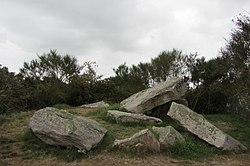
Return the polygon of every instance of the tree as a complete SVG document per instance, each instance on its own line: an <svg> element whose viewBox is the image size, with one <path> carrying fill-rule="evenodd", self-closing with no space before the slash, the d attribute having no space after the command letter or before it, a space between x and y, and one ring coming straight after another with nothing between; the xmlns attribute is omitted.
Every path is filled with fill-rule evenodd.
<svg viewBox="0 0 250 166"><path fill-rule="evenodd" d="M174 49L171 51L164 51L161 53L155 58L151 59L151 64L149 68L149 72L151 76L154 85L155 82L158 83L165 81L168 77L179 76L179 77L186 76L190 76L190 69L194 64L197 57L197 53L188 55L184 54L181 51Z"/></svg>
<svg viewBox="0 0 250 166"><path fill-rule="evenodd" d="M20 79L19 75L15 75L14 73L10 72L9 71L7 67L2 67L0 64L0 114L6 113L10 113L14 111L22 111L24 110L26 105L23 99L22 92L22 82L21 84L22 79Z"/></svg>
<svg viewBox="0 0 250 166"><path fill-rule="evenodd" d="M233 22L235 23L236 27L231 33L231 37L227 42L225 48L222 48L221 51L222 57L227 60L230 65L229 74L232 78L233 77L234 81L241 81L248 84L249 86L250 72L250 16L248 15L243 15L239 14L239 16L234 19Z"/></svg>
<svg viewBox="0 0 250 166"><path fill-rule="evenodd" d="M118 99L123 99L141 90L145 89L149 87L154 86L155 83L159 83L165 81L168 77L177 76L189 75L190 71L189 67L194 65L195 60L198 54L192 54L188 55L182 54L182 52L174 49L171 51L164 51L160 53L157 57L151 59L151 62L147 63L140 63L136 65L132 65L131 67L127 66L126 63L122 64L116 68L113 69L116 75L115 77L111 77L108 82L115 87L115 93L120 94L114 96L119 96Z"/></svg>
<svg viewBox="0 0 250 166"><path fill-rule="evenodd" d="M29 63L25 62L23 66L24 67L20 69L20 73L26 78L28 77L33 78L37 80L43 80L47 77L57 79L65 83L70 83L72 78L76 75L78 75L83 68L84 66L79 65L77 64L77 60L76 58L69 55L62 56L58 54L56 50L50 50L49 53L43 54L42 56L38 56L38 59L33 60Z"/></svg>
<svg viewBox="0 0 250 166"><path fill-rule="evenodd" d="M165 81L167 77L171 75L171 71L173 63L175 59L175 56L177 52L176 50L171 51L173 52L168 52L164 51L161 53L155 58L151 59L151 63L152 67L151 74L155 80L155 82L159 83L160 82Z"/></svg>
<svg viewBox="0 0 250 166"><path fill-rule="evenodd" d="M237 27L231 31L231 36L227 42L225 48L222 48L221 51L222 56L229 65L228 74L228 78L234 86L231 90L235 93L230 98L228 102L230 107L230 110L236 114L249 120L250 114L250 57L250 17L248 12L244 14L239 14L233 21Z"/></svg>
<svg viewBox="0 0 250 166"><path fill-rule="evenodd" d="M195 65L192 67L191 72L192 77L191 80L195 87L194 89L190 89L187 96L191 108L197 112L208 113L221 113L226 111L227 102L229 97L232 93L230 86L231 86L227 79L227 73L228 67L225 63L224 59L220 57L214 58L206 62L204 57L197 59Z"/></svg>
<svg viewBox="0 0 250 166"><path fill-rule="evenodd" d="M213 58L206 62L204 58L196 59L194 65L191 65L190 69L192 77L191 80L195 86L195 88L190 90L187 96L191 105L194 110L198 112L209 113L225 113L230 111L238 115L243 114L245 115L241 117L250 117L250 105L246 103L250 103L250 71L249 67L250 63L250 21L249 16L245 15L240 15L233 20L236 26L236 28L232 30L231 37L226 42L226 46L221 49L221 57Z"/></svg>
<svg viewBox="0 0 250 166"><path fill-rule="evenodd" d="M120 101L129 96L147 87L146 82L148 81L143 80L142 75L146 76L145 75L145 72L144 74L142 73L144 69L141 68L135 65L131 66L133 67L128 67L125 62L124 64L119 65L118 68L114 68L113 71L115 72L116 76L114 77L110 77L109 79L109 83L113 86L115 90L114 91L116 97L117 95L118 102L120 99ZM141 67L146 67L142 65L141 65Z"/></svg>
<svg viewBox="0 0 250 166"><path fill-rule="evenodd" d="M95 102L101 100L103 100L104 93L108 93L109 92L104 90L107 88L103 88L105 84L101 79L102 76L98 76L96 72L97 65L96 62L85 62L83 66L87 69L81 74L73 76L71 83L69 84L70 88L70 92L69 93L70 95L69 100L69 104L74 105L79 105L85 103Z"/></svg>
<svg viewBox="0 0 250 166"><path fill-rule="evenodd" d="M37 58L38 59L33 60L29 63L25 62L23 68L20 69L20 73L23 77L23 94L27 103L29 109L38 108L49 106L59 103L69 103L69 99L71 95L70 85L74 77L77 77L80 73L84 66L82 65L78 65L77 59L67 54L63 56L58 54L56 50L50 50L49 52L42 55Z"/></svg>

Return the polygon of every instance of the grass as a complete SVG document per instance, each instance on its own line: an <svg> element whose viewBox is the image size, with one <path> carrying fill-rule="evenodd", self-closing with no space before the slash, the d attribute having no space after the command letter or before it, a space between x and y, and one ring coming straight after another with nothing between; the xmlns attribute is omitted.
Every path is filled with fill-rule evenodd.
<svg viewBox="0 0 250 166"><path fill-rule="evenodd" d="M95 109L92 111L87 113L85 116L89 117L93 116L91 117L95 117L101 120L106 120L106 115L109 109L105 108L97 108L99 109Z"/></svg>
<svg viewBox="0 0 250 166"><path fill-rule="evenodd" d="M233 137L238 140L250 149L250 127L247 125L243 123L236 117L230 116L232 115L222 114L215 114L211 115L205 115L206 118L210 121L216 125L216 123L221 122L223 122L227 124L227 126L231 126L223 130L222 128L222 130Z"/></svg>
<svg viewBox="0 0 250 166"><path fill-rule="evenodd" d="M186 141L185 143L180 143L173 145L175 146L170 147L168 151L165 151L173 157L177 159L202 160L217 154L222 154L222 151L202 141L189 133L182 133L184 132L180 133L183 135Z"/></svg>
<svg viewBox="0 0 250 166"><path fill-rule="evenodd" d="M15 139L3 136L0 136L0 144L1 146L10 144L16 142L16 140Z"/></svg>
<svg viewBox="0 0 250 166"><path fill-rule="evenodd" d="M1 126L6 123L10 121L7 115L0 115L0 126Z"/></svg>
<svg viewBox="0 0 250 166"><path fill-rule="evenodd" d="M114 123L107 121L106 116L107 111L111 109L121 110L120 109L120 105L116 104L117 105L112 105L108 108L104 108L96 109L90 112L88 112L86 116L94 118L106 128L108 129L108 131L103 140L98 146L98 147L92 150L85 155L81 153L79 153L77 149L73 147L70 147L64 148L60 146L51 146L44 143L37 138L30 130L26 130L23 137L23 141L24 143L21 149L23 153L24 159L29 159L31 158L44 156L48 155L52 155L56 157L61 160L68 161L70 161L79 160L88 156L89 155L93 155L101 151L106 150L113 152L112 145L115 139L122 139L126 137L129 137L135 133L145 128L145 127L141 126L141 127L128 126L124 126Z"/></svg>
<svg viewBox="0 0 250 166"><path fill-rule="evenodd" d="M175 158L182 159L187 159L200 160L211 156L215 154L219 154L221 151L201 141L197 138L193 137L191 134L187 134L186 130L175 122L173 120L169 119L161 124L145 123L132 123L118 124L114 121L106 118L107 111L112 109L97 109L88 113L87 116L91 117L95 117L104 127L108 129L108 133L104 140L102 144L99 148L103 150L103 149L107 149L115 152L124 153L128 154L126 150L124 151L120 149L112 149L112 145L115 139L122 139L130 137L137 132L146 128L151 130L153 126L164 127L169 125L172 126L184 135L186 140L186 144L178 144L170 148L166 153L170 155ZM149 153L143 153L137 152L137 155L134 151L130 151L129 154L142 157ZM119 108L115 110L119 110Z"/></svg>
<svg viewBox="0 0 250 166"><path fill-rule="evenodd" d="M214 155L220 155L232 153L236 153L235 152L223 151L212 146L208 144L196 137L184 131L179 130L186 140L186 144L177 144L169 149L168 153L172 156L178 159L187 159L198 160L205 159ZM250 128L245 124L238 120L237 118L230 115L224 114L214 114L212 115L204 115L206 119L210 121L213 125L214 124L223 131L232 136L239 141L249 148L250 148ZM219 125L222 123L224 125Z"/></svg>
<svg viewBox="0 0 250 166"><path fill-rule="evenodd" d="M21 148L23 159L28 159L45 156L50 155L54 156L60 160L66 161L68 162L76 160L79 160L85 157L85 155L81 153L79 153L77 149L74 147L70 147L52 146L45 143L44 143L36 137L30 129L27 129L24 134L23 137L23 142L24 142Z"/></svg>
<svg viewBox="0 0 250 166"><path fill-rule="evenodd" d="M107 120L106 117L106 113L107 115L108 110L114 110L125 111L124 108L122 108L120 104L113 104L108 107L106 108L99 108L95 109L92 111L87 113L86 116L92 116L96 117L100 119Z"/></svg>
<svg viewBox="0 0 250 166"><path fill-rule="evenodd" d="M30 115L30 113L17 113L10 115L0 115L1 125L0 123L1 134L10 131L16 134L2 134L0 137L0 146L5 147L11 146L17 142L22 142L21 153L23 159L29 159L50 156L54 156L60 160L63 160L68 162L83 159L89 156L94 156L105 151L112 155L113 153L128 157L144 157L151 154L149 153L124 151L120 149L114 149L112 146L115 139L122 139L130 137L137 132L147 128L151 130L152 126L164 127L170 125L177 129L184 137L187 143L183 144L177 144L166 151L162 152L177 159L202 160L212 156L224 154L225 153L208 144L189 133L172 120L165 121L161 124L139 123L134 123L118 124L113 121L106 118L106 114L108 110L123 110L118 104L112 105L108 108L97 109L90 111L86 114L87 117L95 120L108 130L108 131L103 140L97 147L86 154L79 153L77 149L73 147L65 147L48 145L39 140L27 127L27 119ZM219 114L215 115L205 115L205 117L215 125L222 122L225 126L222 130L231 135L249 148L250 148L250 128L237 119L229 115L222 115ZM20 130L16 131L19 126L25 126L26 130L24 131ZM59 105L60 108L70 108L65 105Z"/></svg>

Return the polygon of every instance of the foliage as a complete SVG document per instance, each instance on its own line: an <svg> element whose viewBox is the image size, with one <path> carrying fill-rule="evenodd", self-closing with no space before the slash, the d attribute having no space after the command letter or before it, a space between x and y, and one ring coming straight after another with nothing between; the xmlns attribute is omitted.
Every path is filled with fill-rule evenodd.
<svg viewBox="0 0 250 166"><path fill-rule="evenodd" d="M33 60L29 63L25 62L23 66L24 67L20 69L20 73L26 78L33 78L37 80L43 80L46 78L51 78L59 80L62 82L66 83L70 83L71 79L76 75L78 75L83 68L84 67L77 64L77 60L76 58L69 55L62 56L58 54L56 50L50 50L50 52L41 56L38 56L38 59Z"/></svg>
<svg viewBox="0 0 250 166"><path fill-rule="evenodd" d="M249 37L250 31L250 16L246 14L246 15L239 14L239 16L234 19L233 22L235 23L236 27L231 33L231 37L227 42L226 46L221 51L222 54L224 58L228 60L231 65L230 64L229 75L235 79L240 79L240 80L248 78L249 80L250 76L249 66L250 64L250 35Z"/></svg>
<svg viewBox="0 0 250 166"><path fill-rule="evenodd" d="M2 67L0 64L0 114L8 113L13 112L22 111L25 109L25 105L22 93L23 85L22 87L20 76L8 71L8 68L6 67Z"/></svg>
<svg viewBox="0 0 250 166"><path fill-rule="evenodd" d="M191 108L197 112L204 113L213 113L224 112L227 108L227 102L232 93L234 92L230 89L232 86L228 80L227 75L227 67L223 59L218 57L214 59L207 61L203 58L197 60L196 64L192 67L191 72L192 76L191 80L193 85L195 85L195 88L190 88L186 95L189 102Z"/></svg>
<svg viewBox="0 0 250 166"><path fill-rule="evenodd" d="M250 34L250 18L249 13L244 14L239 14L233 21L237 27L233 31L232 29L231 38L227 42L226 47L221 50L222 56L227 62L229 65L228 73L230 80L231 84L233 84L234 95L231 96L228 106L230 111L241 117L249 122L250 114L250 105L249 107L250 99Z"/></svg>
<svg viewBox="0 0 250 166"><path fill-rule="evenodd" d="M190 69L191 73L191 82L196 87L190 89L187 95L191 108L198 112L207 113L225 113L230 112L236 115L249 122L250 112L250 107L248 103L250 102L250 70L249 66L250 62L250 17L246 15L239 15L234 21L236 28L232 30L231 37L227 42L225 48L221 48L221 57L214 58L209 60L210 61L205 61L205 58L197 59L193 66L192 65Z"/></svg>
<svg viewBox="0 0 250 166"><path fill-rule="evenodd" d="M174 49L171 51L162 51L157 57L152 58L150 62L129 66L125 63L113 69L115 76L103 79L102 76L98 76L96 71L97 65L95 62L86 62L82 65L79 65L77 59L69 55L61 55L55 50L51 50L28 63L26 61L18 74L9 72L8 68L0 66L0 114L31 109L35 109L62 103L74 106L105 100L111 102L119 102L133 94L147 88L164 81L170 77L176 76L180 77L185 76L190 77L190 85L186 98L188 99L190 107L197 112L204 113L220 113L231 112L240 117L244 120L249 121L250 113L250 96L250 71L249 67L250 61L250 45L249 41L250 25L250 19L248 14L243 15L239 15L234 21L236 28L232 30L231 36L227 41L225 47L221 49L221 57L214 58L206 61L204 57L198 58L198 54L183 54L182 51Z"/></svg>
<svg viewBox="0 0 250 166"><path fill-rule="evenodd" d="M192 54L188 55L184 54L180 51L174 49L171 51L164 51L159 54L156 58L152 58L150 63L140 63L137 65L133 65L130 67L126 65L126 63L122 64L117 68L113 70L117 76L109 78L109 84L112 84L114 90L113 92L116 100L111 101L118 102L124 99L137 92L155 85L156 84L166 80L168 77L190 75L190 71L189 68L194 65L197 54Z"/></svg>

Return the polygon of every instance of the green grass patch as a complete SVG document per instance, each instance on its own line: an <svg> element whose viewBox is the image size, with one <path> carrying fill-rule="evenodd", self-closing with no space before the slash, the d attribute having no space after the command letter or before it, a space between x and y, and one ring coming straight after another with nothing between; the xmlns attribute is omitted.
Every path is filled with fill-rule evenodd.
<svg viewBox="0 0 250 166"><path fill-rule="evenodd" d="M227 128L225 132L233 137L238 140L246 146L247 146L249 150L250 146L250 127L242 121L237 118L237 117L227 114L214 114L212 115L205 115L206 118L213 123L213 121L216 125L216 122L223 122L227 123L229 127Z"/></svg>
<svg viewBox="0 0 250 166"><path fill-rule="evenodd" d="M45 143L38 139L29 128L28 130L26 130L23 136L23 142L24 142L21 148L22 154L23 159L28 159L50 155L54 156L61 160L68 162L74 161L75 160L79 160L87 156L82 153L79 153L77 148L73 147L72 147L52 146Z"/></svg>
<svg viewBox="0 0 250 166"><path fill-rule="evenodd" d="M97 147L86 154L79 153L77 148L71 147L52 146L46 144L36 137L30 130L26 130L23 135L19 135L12 137L0 136L0 145L12 146L11 144L21 140L23 143L21 150L23 159L40 158L38 157L54 156L60 160L69 162L71 161L80 160L89 156L98 154L104 152L102 151L109 152L112 156L112 152L120 156L131 157L143 157L151 154L148 152L131 152L125 151L111 147L116 139L124 139L130 137L139 131L147 128L151 130L153 126L161 127L172 126L182 134L186 140L186 144L178 144L170 148L166 151L164 153L178 159L202 160L215 155L220 155L226 153L210 145L189 133L174 121L169 119L160 124L148 123L133 123L117 124L115 121L107 119L106 115L108 110L116 110L125 111L119 104L114 104L107 108L99 108L89 112L85 115L95 120L108 130L108 131L103 140ZM250 149L250 128L236 118L228 115L215 114L217 115L204 115L207 119L216 125L219 121L229 125L229 126L225 132L241 142ZM13 129L18 124L27 124L27 114L19 113L8 115L0 115L0 129L4 129L8 126ZM53 107L61 109L70 109L73 107L62 104L58 104Z"/></svg>
<svg viewBox="0 0 250 166"><path fill-rule="evenodd" d="M6 115L0 115L0 126L1 126L6 123L10 121L9 117Z"/></svg>
<svg viewBox="0 0 250 166"><path fill-rule="evenodd" d="M108 109L106 108L100 108L96 109L94 109L94 110L89 112L84 116L88 116L86 117L91 116L92 116L97 118L101 120L106 120L106 115L108 111Z"/></svg>
<svg viewBox="0 0 250 166"><path fill-rule="evenodd" d="M15 139L3 136L0 136L0 145L4 145L9 144L16 142L16 140Z"/></svg>
<svg viewBox="0 0 250 166"><path fill-rule="evenodd" d="M126 112L126 109L121 106L122 105L115 103L117 104L113 104L111 105L106 109L111 110L115 110L122 111Z"/></svg>
<svg viewBox="0 0 250 166"><path fill-rule="evenodd" d="M124 110L121 106L120 104L113 104L108 107L106 108L100 108L94 109L94 110L87 113L86 116L93 116L99 119L106 120L107 120L106 115L109 109L110 110L115 110L124 111Z"/></svg>
<svg viewBox="0 0 250 166"><path fill-rule="evenodd" d="M217 154L221 154L222 152L222 151L208 144L193 136L188 133L182 133L186 141L187 142L183 143L176 144L173 146L169 148L168 153L175 158L180 159L200 160L202 160Z"/></svg>

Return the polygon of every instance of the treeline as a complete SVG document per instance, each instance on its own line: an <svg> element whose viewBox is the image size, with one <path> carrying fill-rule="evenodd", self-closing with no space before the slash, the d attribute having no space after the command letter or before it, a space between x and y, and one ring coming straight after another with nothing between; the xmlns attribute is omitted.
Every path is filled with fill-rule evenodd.
<svg viewBox="0 0 250 166"><path fill-rule="evenodd" d="M180 50L164 51L160 53L157 57L153 58L147 63L140 63L136 65L128 66L125 63L113 69L115 76L104 79L96 74L97 65L93 62L85 62L84 65L79 65L77 59L69 55L61 55L55 50L51 50L28 63L26 61L18 74L9 72L7 67L0 66L0 114L16 111L21 111L40 108L60 103L65 103L74 106L101 100L105 100L111 102L119 102L132 94L166 80L166 78L174 76L185 76L190 78L189 83L190 87L186 96L189 102L189 106L197 112L206 113L224 113L229 112L237 114L244 118L250 118L250 71L249 67L250 61L250 17L242 14L234 20L236 28L232 30L230 39L226 42L226 46L221 49L221 56L207 61L202 57L198 58L197 54L183 54Z"/></svg>

